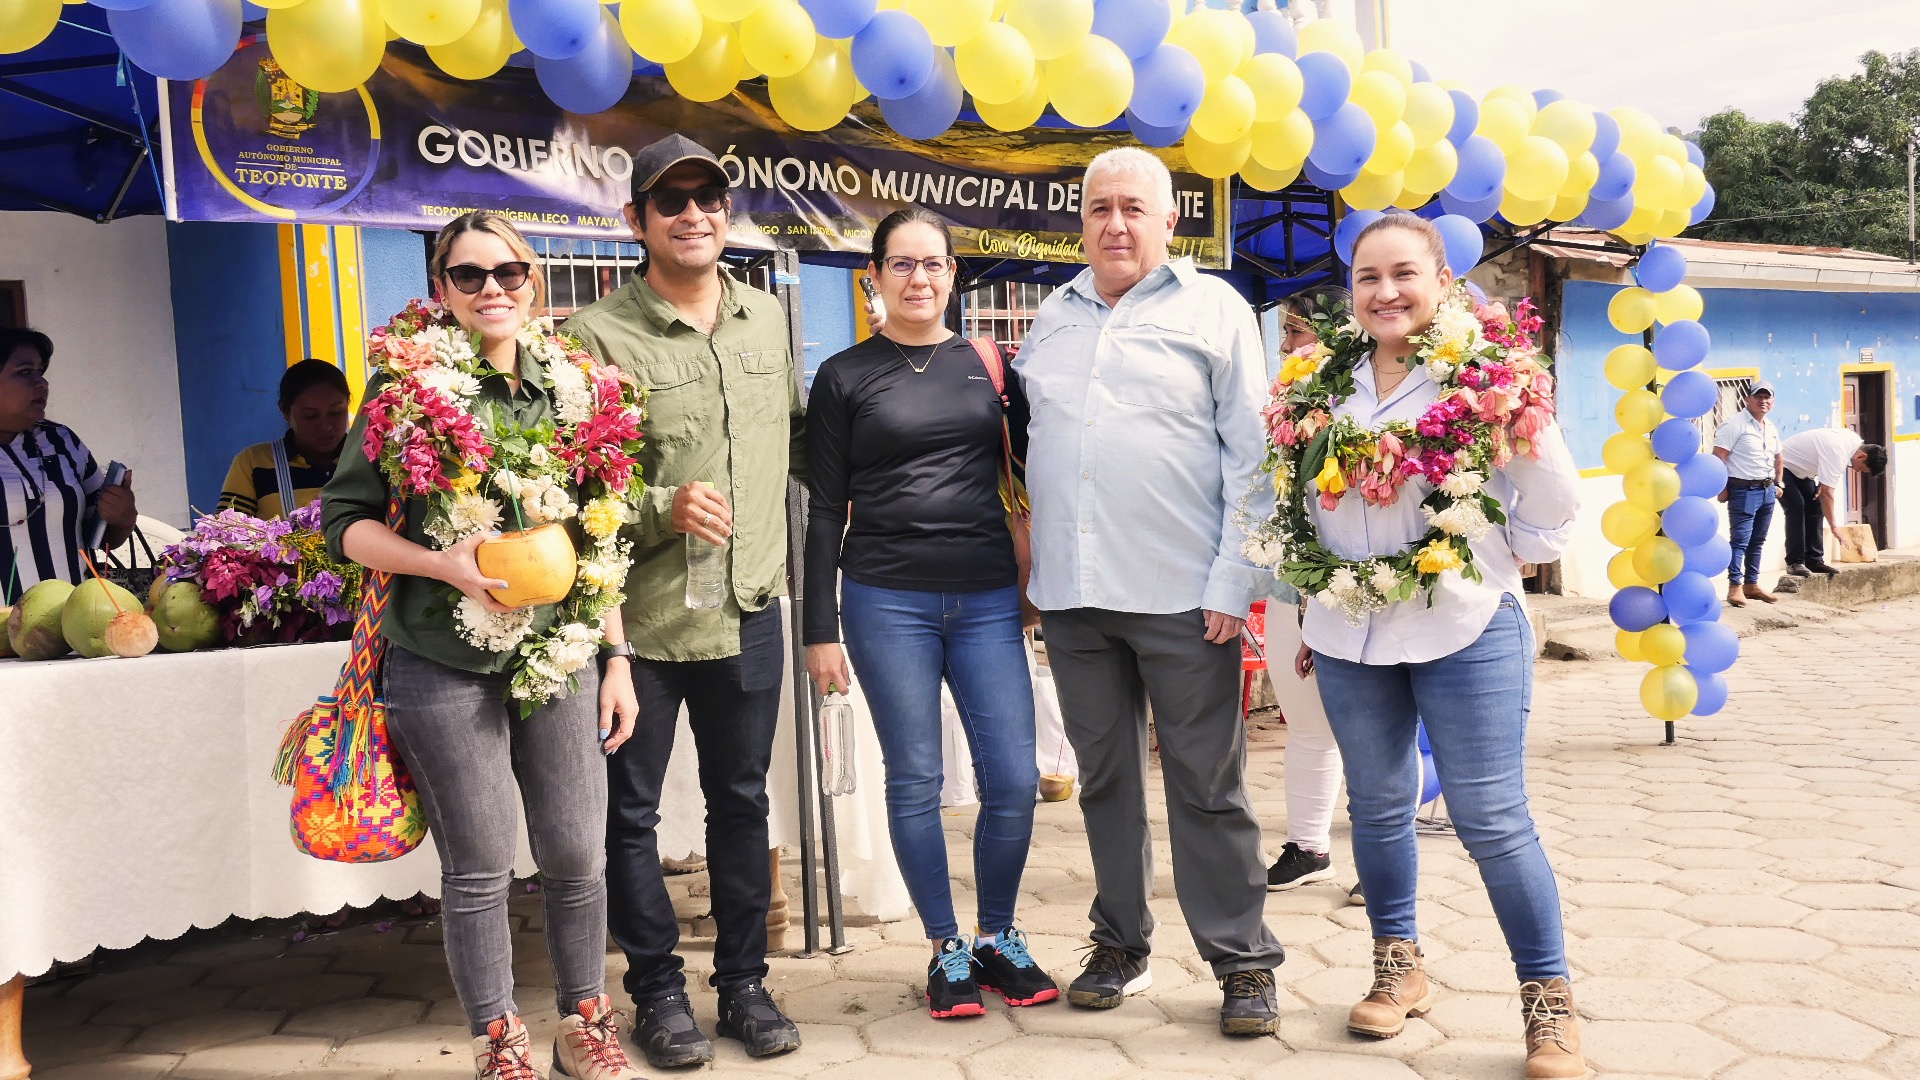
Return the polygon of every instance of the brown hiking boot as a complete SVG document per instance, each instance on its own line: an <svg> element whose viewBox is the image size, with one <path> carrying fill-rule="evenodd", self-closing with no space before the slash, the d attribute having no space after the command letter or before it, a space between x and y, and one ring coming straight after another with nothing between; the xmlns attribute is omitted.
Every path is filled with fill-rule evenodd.
<svg viewBox="0 0 1920 1080"><path fill-rule="evenodd" d="M1743 607L1747 604L1742 588L1739 584L1732 584L1729 588L1726 599L1729 606Z"/></svg>
<svg viewBox="0 0 1920 1080"><path fill-rule="evenodd" d="M488 1024L488 1034L475 1037L472 1041L475 1060L476 1080L545 1080L532 1064L529 1035L517 1014L509 1014Z"/></svg>
<svg viewBox="0 0 1920 1080"><path fill-rule="evenodd" d="M619 1041L619 1013L612 1008L609 995L579 1001L576 1012L562 1019L554 1044L552 1076L582 1080L643 1080L643 1075L629 1062Z"/></svg>
<svg viewBox="0 0 1920 1080"><path fill-rule="evenodd" d="M1778 597L1766 591L1756 584L1746 584L1744 588L1745 597L1766 603L1773 604L1778 602Z"/></svg>
<svg viewBox="0 0 1920 1080"><path fill-rule="evenodd" d="M1574 1012L1569 983L1563 977L1548 980L1524 982L1520 988L1528 1054L1525 1075L1530 1080L1579 1080L1589 1075L1581 1047L1578 1019Z"/></svg>
<svg viewBox="0 0 1920 1080"><path fill-rule="evenodd" d="M1347 1026L1351 1033L1377 1038L1391 1038L1401 1033L1409 1016L1424 1016L1433 1004L1436 994L1421 965L1422 953L1414 941L1395 938L1375 938L1373 955L1375 978L1369 994L1351 1009Z"/></svg>

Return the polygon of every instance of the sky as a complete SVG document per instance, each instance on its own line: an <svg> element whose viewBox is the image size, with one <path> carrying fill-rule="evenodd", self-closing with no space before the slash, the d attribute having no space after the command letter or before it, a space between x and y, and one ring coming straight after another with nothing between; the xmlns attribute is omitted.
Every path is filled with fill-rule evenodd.
<svg viewBox="0 0 1920 1080"><path fill-rule="evenodd" d="M1759 120L1788 120L1821 79L1856 73L1858 56L1869 50L1892 52L1920 48L1920 3L1915 0L1386 0L1392 47L1429 67L1436 78L1459 78L1478 95L1503 82L1555 90L1600 108L1634 106L1650 112L1662 125L1692 132L1702 118L1727 107L1737 107Z"/></svg>

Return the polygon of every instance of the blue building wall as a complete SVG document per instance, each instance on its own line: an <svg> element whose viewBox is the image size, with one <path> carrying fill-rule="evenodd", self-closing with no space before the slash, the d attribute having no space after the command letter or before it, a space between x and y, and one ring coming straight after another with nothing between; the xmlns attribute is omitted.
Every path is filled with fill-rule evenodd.
<svg viewBox="0 0 1920 1080"><path fill-rule="evenodd" d="M365 307L369 331L384 325L412 299L425 297L428 291L426 241L418 234L403 230L362 229L361 234Z"/></svg>
<svg viewBox="0 0 1920 1080"><path fill-rule="evenodd" d="M801 269L801 299L803 339L805 343L805 369L809 388L814 373L826 359L854 344L855 317L853 271L840 268L802 264Z"/></svg>
<svg viewBox="0 0 1920 1080"><path fill-rule="evenodd" d="M1920 295L1900 293L1843 293L1748 289L1706 289L1704 322L1714 343L1705 370L1754 369L1777 388L1773 419L1784 435L1832 423L1840 405L1844 366L1861 363L1861 349L1873 348L1875 362L1894 364L1892 395L1896 435L1920 431ZM1578 465L1585 470L1602 466L1601 449L1606 437L1618 430L1612 412L1622 393L1605 383L1603 359L1614 346L1639 342L1638 336L1621 334L1610 325L1605 308L1619 287L1598 282L1572 281L1565 283L1561 336L1556 354L1559 411Z"/></svg>

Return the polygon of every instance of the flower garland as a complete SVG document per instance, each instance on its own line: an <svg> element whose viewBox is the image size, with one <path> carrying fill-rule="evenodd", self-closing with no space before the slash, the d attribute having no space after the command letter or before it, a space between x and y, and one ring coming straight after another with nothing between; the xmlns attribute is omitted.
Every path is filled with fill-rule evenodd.
<svg viewBox="0 0 1920 1080"><path fill-rule="evenodd" d="M452 595L455 624L464 641L485 652L514 652L510 692L525 714L576 684L575 674L593 661L602 638L601 618L620 605L632 549L618 531L633 519L643 489L638 460L644 392L614 368L600 365L572 337L555 333L549 318L534 319L520 332L519 345L543 367L542 384L554 403L554 419L527 428L518 424L508 410L479 396L484 379L505 377L477 354L474 339L437 304L416 300L369 339L369 363L390 380L368 404L363 450L398 494L428 501L424 531L443 550L478 532L514 524L524 528L578 518L587 543L580 545L575 583L549 629L534 634L535 609L527 608L496 614L457 592Z"/></svg>
<svg viewBox="0 0 1920 1080"><path fill-rule="evenodd" d="M1449 571L1481 581L1470 544L1507 519L1497 499L1485 490L1486 480L1518 454L1538 457L1534 441L1553 419L1552 380L1534 339L1542 324L1528 299L1513 317L1499 303L1475 307L1461 284L1446 295L1410 363L1424 364L1440 394L1414 422L1391 421L1371 430L1333 412L1354 391L1355 367L1370 354L1372 341L1351 316L1318 313L1312 321L1319 340L1285 357L1264 413L1269 449L1265 465L1277 496L1274 515L1252 528L1245 552L1252 561L1274 568L1277 576L1357 624L1369 613L1427 592ZM1341 559L1321 543L1310 511L1313 501L1329 512L1354 493L1374 506L1391 507L1416 480L1431 487L1420 503L1430 528L1405 551L1357 560Z"/></svg>

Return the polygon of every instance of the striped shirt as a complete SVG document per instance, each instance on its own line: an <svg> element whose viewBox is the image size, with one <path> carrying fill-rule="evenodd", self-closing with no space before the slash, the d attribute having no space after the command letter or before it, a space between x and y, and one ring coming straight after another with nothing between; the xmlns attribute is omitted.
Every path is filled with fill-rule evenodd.
<svg viewBox="0 0 1920 1080"><path fill-rule="evenodd" d="M62 579L76 584L86 579L82 557L99 492L106 477L87 447L68 427L44 420L0 448L0 591L10 603L41 580Z"/></svg>
<svg viewBox="0 0 1920 1080"><path fill-rule="evenodd" d="M289 452L288 463L295 506L282 507L274 458L274 442L264 442L249 447L236 456L227 475L219 501L219 510L232 509L266 520L284 518L293 510L310 504L320 497L322 489L334 473L335 461L314 465L298 453ZM291 436L286 439L291 450Z"/></svg>

